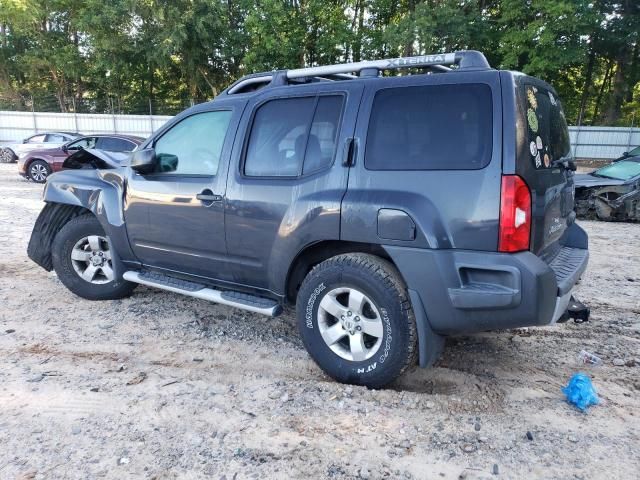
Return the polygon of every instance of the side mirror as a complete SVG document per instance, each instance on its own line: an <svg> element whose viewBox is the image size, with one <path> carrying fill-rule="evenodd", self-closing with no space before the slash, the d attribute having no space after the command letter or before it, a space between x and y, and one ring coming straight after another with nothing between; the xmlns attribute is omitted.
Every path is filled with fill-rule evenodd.
<svg viewBox="0 0 640 480"><path fill-rule="evenodd" d="M622 153L622 157L626 157L629 156L629 152L627 151L626 151Z"/></svg>
<svg viewBox="0 0 640 480"><path fill-rule="evenodd" d="M130 164L131 168L135 171L142 174L149 173L154 169L156 158L155 150L152 148L145 148L147 149L137 150L133 152L131 157Z"/></svg>
<svg viewBox="0 0 640 480"><path fill-rule="evenodd" d="M61 148L63 152L67 153L68 152L68 148L67 145L63 145Z"/></svg>

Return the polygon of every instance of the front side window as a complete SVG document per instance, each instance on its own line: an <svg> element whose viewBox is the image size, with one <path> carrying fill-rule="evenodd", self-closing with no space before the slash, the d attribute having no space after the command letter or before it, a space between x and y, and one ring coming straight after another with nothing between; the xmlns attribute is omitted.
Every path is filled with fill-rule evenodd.
<svg viewBox="0 0 640 480"><path fill-rule="evenodd" d="M156 162L155 173L167 173L189 175L216 175L219 166L222 150L232 113L231 111L214 111L196 114L186 118L175 125L160 138L155 144Z"/></svg>
<svg viewBox="0 0 640 480"><path fill-rule="evenodd" d="M244 168L245 175L255 177L294 177L315 172L325 168L333 162L343 102L342 95L290 98L272 100L259 107L254 118L249 138Z"/></svg>
<svg viewBox="0 0 640 480"><path fill-rule="evenodd" d="M485 84L458 84L389 88L378 91L374 99L366 141L365 156L365 167L370 170L454 170L483 168L490 162L492 150L492 114L491 89Z"/></svg>

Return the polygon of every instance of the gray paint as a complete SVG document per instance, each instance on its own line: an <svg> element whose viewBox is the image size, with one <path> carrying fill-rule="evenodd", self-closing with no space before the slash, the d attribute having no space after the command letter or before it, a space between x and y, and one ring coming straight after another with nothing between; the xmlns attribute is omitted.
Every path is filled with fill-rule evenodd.
<svg viewBox="0 0 640 480"><path fill-rule="evenodd" d="M535 204L534 253L497 254L501 174L520 173L529 181L536 177L514 161L524 146L522 135L523 112L515 93L520 81L529 77L483 69L472 71L388 78L377 78L268 87L254 93L224 94L214 101L191 108L169 122L139 148L152 148L155 140L183 118L196 113L229 107L235 110L223 149L220 171L215 177L187 177L142 175L127 168L66 171L51 176L45 189L45 201L84 207L97 216L124 264L134 272L143 264L147 269L165 271L180 278L283 299L291 263L309 248L326 240L384 248L407 283L418 323L421 365L431 362L431 353L441 347L441 335L549 323L558 304L556 274L545 260L554 244L586 249L586 235L567 213L566 193L572 184L567 172L553 172L532 187L550 192ZM484 83L491 89L493 100L493 149L490 164L479 170L401 172L397 171L369 171L364 168L362 148L356 149L353 167L344 162L348 144L365 145L371 102L377 90L384 87L449 83ZM339 92L347 97L333 166L311 175L293 179L244 177L241 173L244 145L253 112L263 101L273 98ZM543 233L549 212L565 215L568 228L549 240ZM220 201L206 202L197 199L199 193L221 196Z"/></svg>

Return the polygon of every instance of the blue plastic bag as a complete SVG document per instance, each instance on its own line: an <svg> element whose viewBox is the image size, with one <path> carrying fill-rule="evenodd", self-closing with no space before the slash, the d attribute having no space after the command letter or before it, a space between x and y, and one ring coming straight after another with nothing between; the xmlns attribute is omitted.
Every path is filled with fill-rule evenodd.
<svg viewBox="0 0 640 480"><path fill-rule="evenodd" d="M595 405L599 403L596 391L588 375L581 373L577 373L572 376L566 387L562 388L562 392L566 395L568 402L574 405L583 412L591 405Z"/></svg>

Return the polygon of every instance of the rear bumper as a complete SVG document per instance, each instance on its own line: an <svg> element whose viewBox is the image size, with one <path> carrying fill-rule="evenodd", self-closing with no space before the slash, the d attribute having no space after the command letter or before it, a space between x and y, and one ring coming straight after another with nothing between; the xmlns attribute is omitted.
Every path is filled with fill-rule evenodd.
<svg viewBox="0 0 640 480"><path fill-rule="evenodd" d="M565 311L570 300L572 288L585 270L588 262L586 233L575 224L570 227L571 232L563 238L563 246L558 254L548 263L530 252L521 252L513 254L455 250L433 250L391 246L384 246L401 272L409 288L419 294L430 329L441 335L448 335L518 327L547 325L556 322Z"/></svg>

